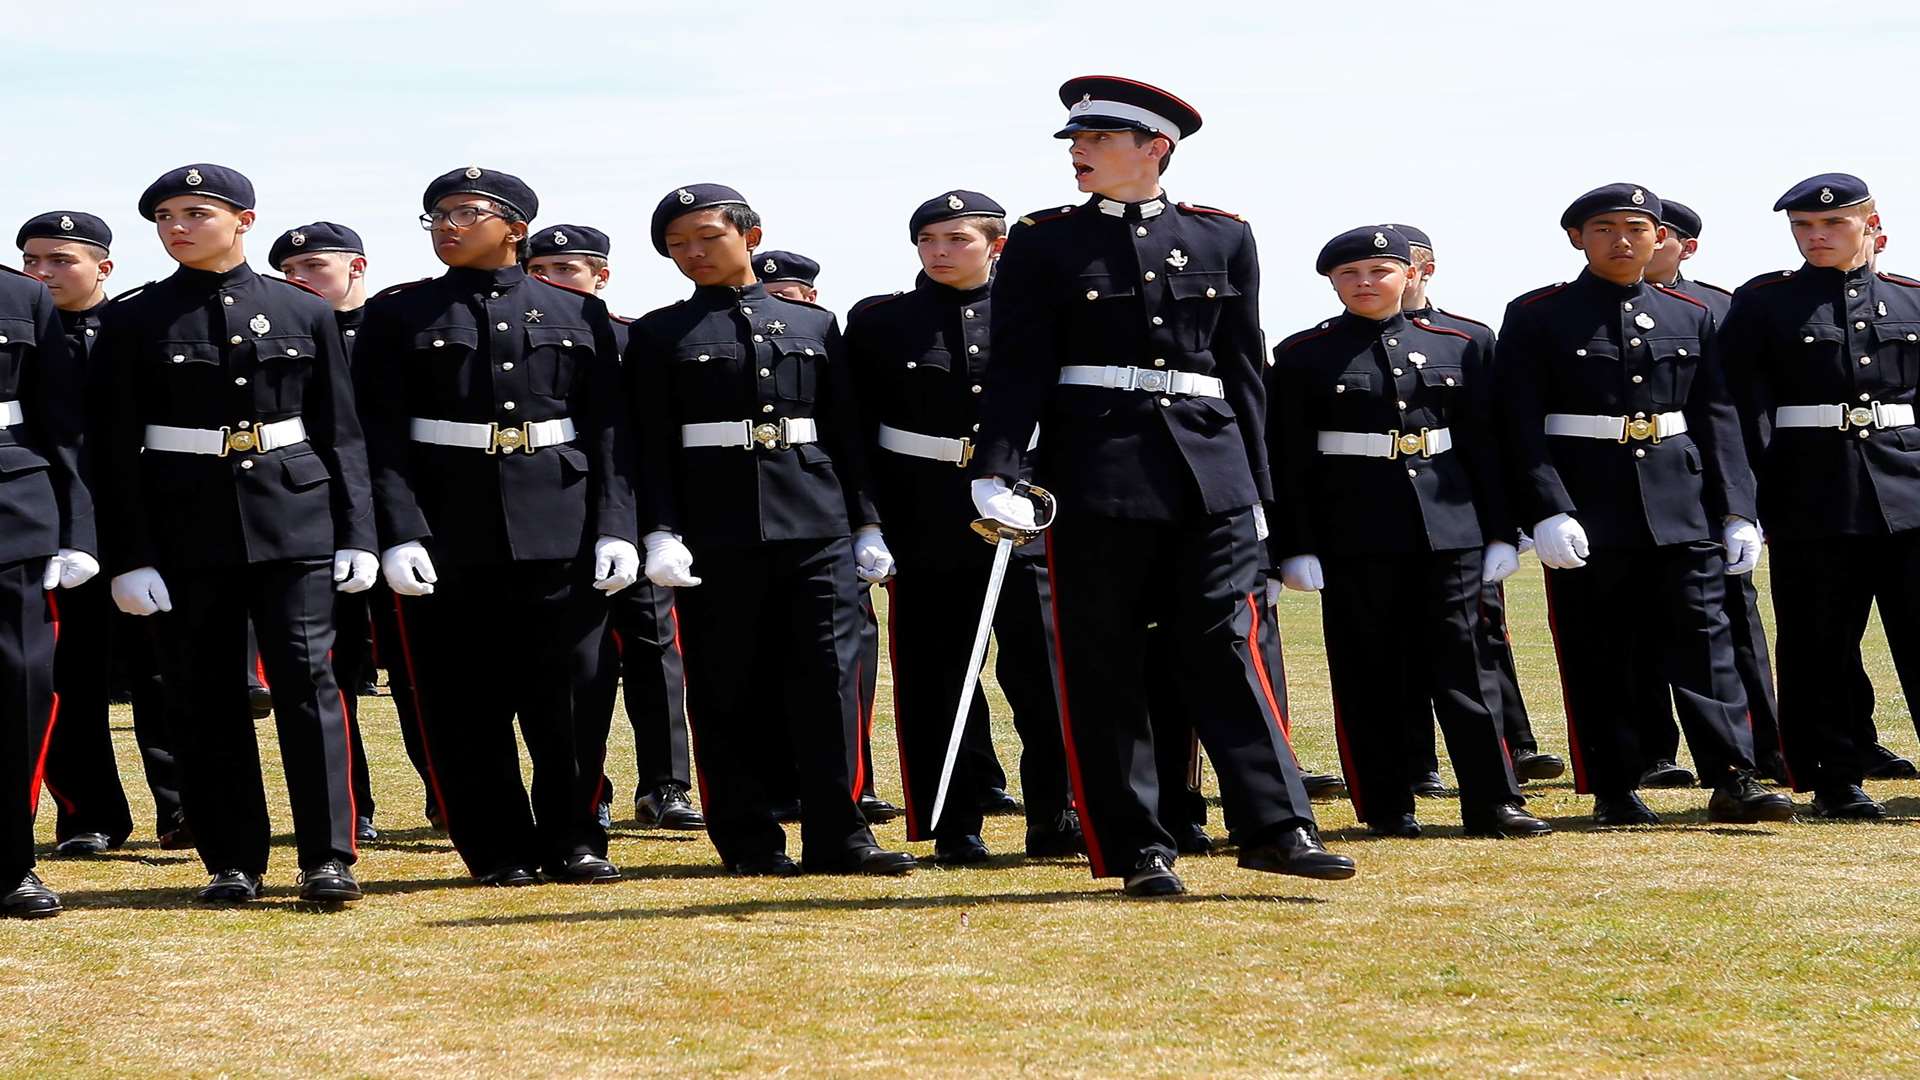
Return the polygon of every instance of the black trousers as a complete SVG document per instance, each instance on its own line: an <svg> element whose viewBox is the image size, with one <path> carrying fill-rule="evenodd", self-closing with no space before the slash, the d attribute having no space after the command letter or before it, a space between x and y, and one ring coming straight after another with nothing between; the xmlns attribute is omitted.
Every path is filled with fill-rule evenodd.
<svg viewBox="0 0 1920 1080"><path fill-rule="evenodd" d="M854 670L860 704L859 734L862 786L859 794L863 798L876 796L871 742L872 724L877 697L880 656L880 636L877 613L872 600L872 586L858 581L858 644ZM794 756L784 740L783 728L770 732L762 751L763 784L770 799L776 803L789 803L801 798ZM785 702L798 691L795 686L784 681L769 685L767 709L785 709ZM968 752L977 752L980 742L969 729L966 746ZM985 752L991 757L991 746L988 742ZM999 773L1001 786L1005 783L1004 773ZM991 764L997 770L997 760Z"/></svg>
<svg viewBox="0 0 1920 1080"><path fill-rule="evenodd" d="M164 678L179 700L175 737L185 812L207 871L241 870L258 875L267 870L271 830L247 685L234 676L247 652L249 618L273 697L274 719L289 793L300 868L308 869L332 857L351 863L356 857L348 711L331 665L335 592L330 558L280 561L203 570L161 569L175 605L171 612L152 616Z"/></svg>
<svg viewBox="0 0 1920 1080"><path fill-rule="evenodd" d="M156 623L150 619L124 614L115 609L111 634L114 682L126 689L131 702L134 735L147 785L155 803L155 835L163 834L184 822L184 811L181 803L179 769L174 751L173 733L181 727L179 695L168 692L162 679L154 637Z"/></svg>
<svg viewBox="0 0 1920 1080"><path fill-rule="evenodd" d="M1735 666L1747 698L1756 755L1763 756L1780 751L1776 694L1765 629L1761 618L1758 592L1751 573L1730 578L1725 589L1725 608L1733 645ZM1639 653L1635 674L1637 703L1633 714L1639 723L1641 747L1646 759L1643 767L1658 761L1676 760L1679 744L1679 730L1673 718L1671 690L1662 677L1662 663L1652 638L1642 638L1636 643ZM1865 680L1856 650L1852 671L1856 680ZM1869 695L1862 722L1871 730L1871 699Z"/></svg>
<svg viewBox="0 0 1920 1080"><path fill-rule="evenodd" d="M12 888L34 865L34 819L50 732L58 727L54 693L55 622L47 592L40 587L47 560L43 557L0 565L0 888Z"/></svg>
<svg viewBox="0 0 1920 1080"><path fill-rule="evenodd" d="M605 597L591 587L591 564L582 560L543 560L478 564L436 563L440 577L433 595L400 599L398 634L417 704L430 783L456 849L476 877L512 866L553 866L574 854L606 855L607 837L596 818L599 776L579 769L576 728L595 668L606 618ZM531 795L522 777L515 718L532 764Z"/></svg>
<svg viewBox="0 0 1920 1080"><path fill-rule="evenodd" d="M55 840L64 840L82 831L105 834L116 845L128 839L133 825L112 742L109 707L113 641L120 616L102 576L76 588L48 593L59 629L54 662L54 678L61 709L60 722L54 727L48 747L44 780L56 808Z"/></svg>
<svg viewBox="0 0 1920 1080"><path fill-rule="evenodd" d="M1546 589L1550 621L1561 673L1577 791L1618 797L1634 789L1646 759L1634 720L1636 637L1655 637L1664 660L1664 679L1673 689L1679 716L1703 786L1715 786L1729 779L1733 771L1754 769L1753 746L1744 691L1734 666L1732 641L1724 609L1725 555L1718 543L1700 541L1689 544L1595 551L1582 569L1546 571Z"/></svg>
<svg viewBox="0 0 1920 1080"><path fill-rule="evenodd" d="M802 858L833 866L851 851L875 843L856 802L865 780L859 740L862 725L859 593L849 538L771 542L747 546L708 545L694 549L702 585L675 591L687 676L688 707L702 804L710 838L729 867L784 851L785 833L773 815L764 765L773 733L781 732L790 751L803 810ZM770 701L769 685L787 688L785 707Z"/></svg>
<svg viewBox="0 0 1920 1080"><path fill-rule="evenodd" d="M1902 689L1911 708L1920 702L1920 594L1920 532L1909 531L1885 536L1772 542L1772 592L1776 625L1780 739L1794 790L1805 791L1861 781L1872 739L1871 727L1859 723L1862 706L1871 711L1871 684L1862 690L1853 673L1872 606L1878 603Z"/></svg>
<svg viewBox="0 0 1920 1080"><path fill-rule="evenodd" d="M420 726L418 704L400 635L396 598L381 579L365 594L370 619L373 662L388 672L389 689L402 738L404 750L423 786L430 794L432 789Z"/></svg>
<svg viewBox="0 0 1920 1080"><path fill-rule="evenodd" d="M993 549L980 544L960 550L897 546L902 571L889 583L888 631L893 680L894 717L901 759L908 841L976 835L983 825L979 802L987 789L1005 785L991 750L989 707L985 693L976 683L948 798L937 833L929 825L959 694L993 559ZM1071 803L1056 699L1052 618L1045 568L1038 556L1017 556L1010 562L994 619L993 634L998 647L995 670L1022 742L1020 769L1028 822L1050 825Z"/></svg>
<svg viewBox="0 0 1920 1080"><path fill-rule="evenodd" d="M1463 813L1466 817L1521 798L1502 730L1498 678L1483 656L1481 552L1478 548L1443 552L1322 557L1326 581L1321 600L1338 740L1348 789L1360 821L1384 825L1413 810L1411 763L1404 749L1409 721L1431 732L1430 714L1438 718L1459 783ZM1419 709L1409 712L1407 701L1418 698Z"/></svg>
<svg viewBox="0 0 1920 1080"><path fill-rule="evenodd" d="M369 591L356 594L336 593L334 668L336 679L344 694L350 722L351 754L352 768L350 777L358 816L372 820L375 812L375 803L358 715L358 691L374 672L372 635L369 617Z"/></svg>
<svg viewBox="0 0 1920 1080"><path fill-rule="evenodd" d="M1519 684L1507 618L1503 583L1483 583L1476 624L1481 640L1481 665L1492 678L1499 695L1499 715L1504 740L1510 753L1537 752L1538 746ZM1430 702L1432 690L1418 687L1409 704L1409 715L1415 718L1409 730L1413 766L1416 775L1438 772L1437 746Z"/></svg>
<svg viewBox="0 0 1920 1080"><path fill-rule="evenodd" d="M1166 678L1180 687L1199 737L1217 771L1227 818L1246 843L1258 843L1277 828L1313 823L1312 811L1287 739L1265 657L1257 647L1260 623L1272 616L1262 609L1261 552L1250 509L1174 522L1129 520L1066 513L1047 535L1048 567L1059 647L1060 705L1070 773L1095 877L1125 876L1150 852L1174 858L1173 840L1158 818L1160 783L1146 695L1147 683ZM1168 623L1170 649L1150 650L1149 622Z"/></svg>
<svg viewBox="0 0 1920 1080"><path fill-rule="evenodd" d="M603 769L617 690L624 689L624 710L634 733L637 773L636 799L667 782L692 787L685 698L685 675L678 637L673 591L643 580L610 598L608 631L598 653L599 663L588 692L580 736L581 768L603 779L598 801L612 801L615 792Z"/></svg>

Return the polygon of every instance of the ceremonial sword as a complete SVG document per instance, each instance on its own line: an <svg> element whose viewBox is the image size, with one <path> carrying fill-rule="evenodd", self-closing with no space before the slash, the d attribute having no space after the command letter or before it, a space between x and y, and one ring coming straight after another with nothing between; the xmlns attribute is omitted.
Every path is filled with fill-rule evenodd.
<svg viewBox="0 0 1920 1080"><path fill-rule="evenodd" d="M974 692L982 670L1000 593L1013 551L1016 547L1029 543L1052 524L1056 515L1055 500L1045 489L1021 481L1012 486L1013 493L1030 499L1036 505L1035 526L1031 529L1021 529L990 518L980 518L972 523L973 531L995 546L995 555L986 589L984 602L962 684L928 828L930 833L938 826L949 790Z"/></svg>

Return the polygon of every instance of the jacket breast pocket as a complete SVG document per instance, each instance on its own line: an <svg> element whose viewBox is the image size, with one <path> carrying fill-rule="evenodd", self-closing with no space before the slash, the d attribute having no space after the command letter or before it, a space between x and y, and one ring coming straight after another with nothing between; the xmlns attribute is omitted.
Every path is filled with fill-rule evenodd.
<svg viewBox="0 0 1920 1080"><path fill-rule="evenodd" d="M313 369L317 350L315 341L310 337L287 336L255 339L251 344L255 369L251 376L254 390L253 399L257 407L266 410L299 412L304 400L304 389Z"/></svg>
<svg viewBox="0 0 1920 1080"><path fill-rule="evenodd" d="M523 362L527 364L529 386L535 394L564 399L571 393L578 367L592 363L595 355L595 344L591 331L584 328L544 326L528 326L525 330Z"/></svg>
<svg viewBox="0 0 1920 1080"><path fill-rule="evenodd" d="M1138 293L1135 282L1131 278L1102 273L1082 274L1074 284L1074 292L1069 296L1067 309L1069 329L1077 340L1097 349L1105 342L1113 338L1127 304L1137 299Z"/></svg>
<svg viewBox="0 0 1920 1080"><path fill-rule="evenodd" d="M1648 379L1653 403L1664 410L1669 406L1677 407L1686 401L1699 359L1699 347L1697 339L1653 339L1648 341L1651 357Z"/></svg>
<svg viewBox="0 0 1920 1080"><path fill-rule="evenodd" d="M1188 301L1215 302L1239 296L1241 292L1230 282L1228 270L1192 270L1169 272L1166 277L1166 284L1170 295L1177 300Z"/></svg>
<svg viewBox="0 0 1920 1080"><path fill-rule="evenodd" d="M1330 385L1330 392L1335 400L1345 400L1351 397L1368 397L1375 393L1377 380L1371 372L1341 372Z"/></svg>
<svg viewBox="0 0 1920 1080"><path fill-rule="evenodd" d="M1873 323L1874 353L1877 362L1896 366L1882 373L1882 378L1908 385L1920 376L1920 323L1891 321Z"/></svg>
<svg viewBox="0 0 1920 1080"><path fill-rule="evenodd" d="M0 317L0 355L16 359L37 349L36 326L28 320L9 317Z"/></svg>
<svg viewBox="0 0 1920 1080"><path fill-rule="evenodd" d="M1828 365L1844 373L1846 360L1846 334L1839 326L1827 324L1813 324L1799 326L1794 332L1802 360L1811 364Z"/></svg>
<svg viewBox="0 0 1920 1080"><path fill-rule="evenodd" d="M201 341L161 341L151 355L152 362L163 371L182 376L204 376L210 367L217 368L221 362L219 347L213 343Z"/></svg>
<svg viewBox="0 0 1920 1080"><path fill-rule="evenodd" d="M810 403L816 400L822 365L828 361L824 343L816 339L793 337L780 337L774 342L777 351L773 360L772 374L777 395L783 400Z"/></svg>
<svg viewBox="0 0 1920 1080"><path fill-rule="evenodd" d="M952 370L952 355L945 347L930 347L908 357L903 366L909 371L947 373Z"/></svg>
<svg viewBox="0 0 1920 1080"><path fill-rule="evenodd" d="M668 370L672 384L680 394L678 400L683 404L702 405L713 399L734 400L740 396L734 388L745 347L732 340L708 343L684 344L675 347Z"/></svg>
<svg viewBox="0 0 1920 1080"><path fill-rule="evenodd" d="M417 359L446 368L462 366L479 347L479 335L477 329L471 326L450 325L428 328L414 333L411 349Z"/></svg>

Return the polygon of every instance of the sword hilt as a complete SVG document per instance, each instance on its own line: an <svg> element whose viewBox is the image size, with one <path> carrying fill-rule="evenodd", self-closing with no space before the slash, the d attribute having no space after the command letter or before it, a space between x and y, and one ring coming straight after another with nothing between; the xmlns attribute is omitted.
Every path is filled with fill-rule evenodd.
<svg viewBox="0 0 1920 1080"><path fill-rule="evenodd" d="M1016 482L1011 489L1013 493L1029 499L1036 506L1035 525L1032 529L1023 529L992 518L979 518L972 523L971 528L989 544L997 544L1003 540L1011 540L1017 547L1031 542L1052 525L1057 515L1057 504L1050 491L1022 480Z"/></svg>

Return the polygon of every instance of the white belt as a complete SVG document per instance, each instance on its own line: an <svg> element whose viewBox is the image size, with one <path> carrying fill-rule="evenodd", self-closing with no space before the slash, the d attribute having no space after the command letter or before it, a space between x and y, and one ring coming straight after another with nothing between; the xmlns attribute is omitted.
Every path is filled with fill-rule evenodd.
<svg viewBox="0 0 1920 1080"><path fill-rule="evenodd" d="M1630 440L1658 440L1687 432L1688 426L1685 415L1680 412L1666 412L1648 417L1643 414L1634 417L1578 414L1548 414L1545 418L1545 434L1552 435L1603 439L1624 443Z"/></svg>
<svg viewBox="0 0 1920 1080"><path fill-rule="evenodd" d="M20 402L15 400L0 402L0 428L10 427L23 423L24 415Z"/></svg>
<svg viewBox="0 0 1920 1080"><path fill-rule="evenodd" d="M1058 380L1059 384L1216 398L1224 398L1224 384L1220 378L1183 371L1136 367L1075 365L1063 367Z"/></svg>
<svg viewBox="0 0 1920 1080"><path fill-rule="evenodd" d="M1450 428L1443 427L1404 433L1396 431L1380 433L1337 431L1319 431L1316 436L1316 448L1322 454L1371 457L1392 459L1398 456L1412 457L1416 454L1429 457L1448 451L1452 445Z"/></svg>
<svg viewBox="0 0 1920 1080"><path fill-rule="evenodd" d="M925 435L880 424L878 431L878 443L881 448L900 454L942 462L964 467L971 461L975 446L969 438L950 438Z"/></svg>
<svg viewBox="0 0 1920 1080"><path fill-rule="evenodd" d="M413 441L437 445L484 450L488 453L512 453L518 448L530 453L536 449L571 442L577 437L575 423L567 417L532 422L516 427L503 427L496 422L484 423L426 419L416 417L409 420L409 434Z"/></svg>
<svg viewBox="0 0 1920 1080"><path fill-rule="evenodd" d="M783 418L779 420L757 424L748 420L686 424L681 427L683 448L724 447L750 450L757 447L770 450L814 442L818 439L816 421L810 418Z"/></svg>
<svg viewBox="0 0 1920 1080"><path fill-rule="evenodd" d="M1812 405L1778 406L1773 423L1779 428L1829 428L1844 431L1851 427L1880 429L1908 426L1915 424L1915 409L1913 405L1875 403L1860 406L1830 405Z"/></svg>
<svg viewBox="0 0 1920 1080"><path fill-rule="evenodd" d="M307 435L302 418L297 417L248 427L209 429L189 428L160 425L147 425L144 430L145 449L169 452L226 456L231 451L254 451L263 452L306 441Z"/></svg>

